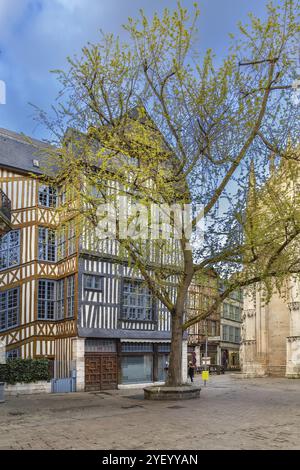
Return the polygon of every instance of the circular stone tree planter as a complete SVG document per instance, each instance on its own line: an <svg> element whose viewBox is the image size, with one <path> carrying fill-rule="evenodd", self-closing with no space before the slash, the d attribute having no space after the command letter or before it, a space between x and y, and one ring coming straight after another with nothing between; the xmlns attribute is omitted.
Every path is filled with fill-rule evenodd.
<svg viewBox="0 0 300 470"><path fill-rule="evenodd" d="M188 385L182 385L177 387L163 386L151 386L144 388L144 398L150 400L184 400L191 399L200 398L200 394L201 388L199 387Z"/></svg>

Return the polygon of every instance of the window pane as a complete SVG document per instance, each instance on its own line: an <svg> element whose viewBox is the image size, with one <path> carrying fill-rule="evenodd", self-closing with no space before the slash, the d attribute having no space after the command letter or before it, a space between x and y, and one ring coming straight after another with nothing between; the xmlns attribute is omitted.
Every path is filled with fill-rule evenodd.
<svg viewBox="0 0 300 470"><path fill-rule="evenodd" d="M75 227L70 225L69 228L68 247L68 254L69 256L75 253L76 251L76 231Z"/></svg>
<svg viewBox="0 0 300 470"><path fill-rule="evenodd" d="M0 269L6 269L13 266L18 265L20 261L20 230L14 230L3 236L0 239Z"/></svg>
<svg viewBox="0 0 300 470"><path fill-rule="evenodd" d="M124 319L135 320L139 320L143 321L146 320L151 321L153 318L153 304L152 297L151 293L147 287L142 285L142 283L138 282L133 282L124 280L123 287L123 303L122 314Z"/></svg>
<svg viewBox="0 0 300 470"><path fill-rule="evenodd" d="M115 352L117 351L116 342L115 340L111 340L91 339L87 339L85 343L85 351L88 352Z"/></svg>
<svg viewBox="0 0 300 470"><path fill-rule="evenodd" d="M40 260L55 262L56 260L56 234L54 230L47 228L43 227L39 227L38 255Z"/></svg>
<svg viewBox="0 0 300 470"><path fill-rule="evenodd" d="M75 276L71 276L67 278L67 315L69 318L74 316L74 297L75 291L74 293L75 283Z"/></svg>
<svg viewBox="0 0 300 470"><path fill-rule="evenodd" d="M59 320L64 318L64 279L57 281L57 311L56 318Z"/></svg>
<svg viewBox="0 0 300 470"><path fill-rule="evenodd" d="M0 330L8 329L13 327L18 326L19 320L19 290L17 287L16 289L12 289L2 292L0 296Z"/></svg>
<svg viewBox="0 0 300 470"><path fill-rule="evenodd" d="M44 185L40 185L39 188L39 205L41 205L47 207L56 207L57 196L57 192L55 188L48 186Z"/></svg>
<svg viewBox="0 0 300 470"><path fill-rule="evenodd" d="M103 278L102 276L86 274L84 276L84 285L85 289L92 289L102 291L103 288L102 287Z"/></svg>
<svg viewBox="0 0 300 470"><path fill-rule="evenodd" d="M121 346L122 352L153 352L153 344L151 343L145 343L133 342L127 343L123 342Z"/></svg>
<svg viewBox="0 0 300 470"><path fill-rule="evenodd" d="M57 254L58 260L65 258L66 254L66 228L64 227L59 230L57 240Z"/></svg>
<svg viewBox="0 0 300 470"><path fill-rule="evenodd" d="M45 280L39 280L38 293L38 319L49 319L51 320L55 318L55 281Z"/></svg>
<svg viewBox="0 0 300 470"><path fill-rule="evenodd" d="M132 383L143 383L152 382L152 378L153 360L152 355L148 355L144 356L128 356L122 357L121 362L121 372L122 376L121 381L123 384Z"/></svg>
<svg viewBox="0 0 300 470"><path fill-rule="evenodd" d="M39 204L45 206L49 205L47 204L48 200L47 195L47 187L45 185L41 185L39 188Z"/></svg>
<svg viewBox="0 0 300 470"><path fill-rule="evenodd" d="M16 348L18 349L14 349L6 352L6 359L8 360L12 360L18 358L20 355L20 349Z"/></svg>

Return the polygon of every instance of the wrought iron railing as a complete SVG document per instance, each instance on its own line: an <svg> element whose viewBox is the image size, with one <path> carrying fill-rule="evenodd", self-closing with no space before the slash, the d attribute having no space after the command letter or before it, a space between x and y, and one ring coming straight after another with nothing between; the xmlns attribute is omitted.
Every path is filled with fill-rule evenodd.
<svg viewBox="0 0 300 470"><path fill-rule="evenodd" d="M11 202L10 200L4 192L0 188L0 211L10 222L11 220Z"/></svg>

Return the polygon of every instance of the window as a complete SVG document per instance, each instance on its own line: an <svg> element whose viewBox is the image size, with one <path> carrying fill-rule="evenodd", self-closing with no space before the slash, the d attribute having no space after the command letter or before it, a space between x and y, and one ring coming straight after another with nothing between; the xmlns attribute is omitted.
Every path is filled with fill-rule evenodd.
<svg viewBox="0 0 300 470"><path fill-rule="evenodd" d="M228 305L227 303L223 303L223 316L226 318L228 315Z"/></svg>
<svg viewBox="0 0 300 470"><path fill-rule="evenodd" d="M67 250L66 247L66 227L63 227L59 229L57 236L57 259L60 260L66 257Z"/></svg>
<svg viewBox="0 0 300 470"><path fill-rule="evenodd" d="M240 310L242 310L238 307L235 307L235 311L234 320L237 321L241 321L241 314Z"/></svg>
<svg viewBox="0 0 300 470"><path fill-rule="evenodd" d="M57 199L59 200L59 204L62 205L64 205L66 203L67 199L66 188L64 187L60 187L58 192L58 196Z"/></svg>
<svg viewBox="0 0 300 470"><path fill-rule="evenodd" d="M171 344L169 343L161 343L159 344L158 344L157 348L158 352L163 353L169 353L171 350Z"/></svg>
<svg viewBox="0 0 300 470"><path fill-rule="evenodd" d="M49 280L39 280L38 289L38 318L46 320L55 320L55 281Z"/></svg>
<svg viewBox="0 0 300 470"><path fill-rule="evenodd" d="M235 328L235 343L240 343L240 330L239 328Z"/></svg>
<svg viewBox="0 0 300 470"><path fill-rule="evenodd" d="M60 260L68 256L73 255L76 251L76 230L74 226L71 225L62 227L58 230L57 239L57 259Z"/></svg>
<svg viewBox="0 0 300 470"><path fill-rule="evenodd" d="M19 288L14 288L0 293L0 330L4 330L18 326L19 322Z"/></svg>
<svg viewBox="0 0 300 470"><path fill-rule="evenodd" d="M20 262L20 230L13 230L0 238L0 270L6 269L10 267L18 265Z"/></svg>
<svg viewBox="0 0 300 470"><path fill-rule="evenodd" d="M85 351L88 352L106 352L104 353L113 352L117 352L117 350L116 341L114 340L106 339L108 340L98 339L86 339L85 344Z"/></svg>
<svg viewBox="0 0 300 470"><path fill-rule="evenodd" d="M38 291L38 318L46 320L61 320L65 318L69 318L74 316L74 297L75 275L57 281L47 280L39 280ZM66 309L65 306L65 287L66 289Z"/></svg>
<svg viewBox="0 0 300 470"><path fill-rule="evenodd" d="M66 279L67 283L67 317L69 318L74 316L74 306L75 280L75 276L73 275L74 276L70 276Z"/></svg>
<svg viewBox="0 0 300 470"><path fill-rule="evenodd" d="M210 322L211 324L211 336L216 336L216 321L212 321Z"/></svg>
<svg viewBox="0 0 300 470"><path fill-rule="evenodd" d="M70 225L69 224L69 228L68 247L68 256L69 256L73 255L76 251L76 229L74 226Z"/></svg>
<svg viewBox="0 0 300 470"><path fill-rule="evenodd" d="M18 347L17 349L13 349L13 350L6 351L6 358L7 360L11 360L16 359L20 357L20 350Z"/></svg>
<svg viewBox="0 0 300 470"><path fill-rule="evenodd" d="M143 383L152 382L153 378L152 379L153 363L153 359L152 355L142 355L138 356L123 356L121 359L121 384L136 383Z"/></svg>
<svg viewBox="0 0 300 470"><path fill-rule="evenodd" d="M223 325L222 332L222 337L223 341L229 341L229 332L228 328L230 328L226 325Z"/></svg>
<svg viewBox="0 0 300 470"><path fill-rule="evenodd" d="M103 289L103 277L98 275L85 274L84 277L84 288L88 290L93 290L102 291Z"/></svg>
<svg viewBox="0 0 300 470"><path fill-rule="evenodd" d="M206 295L204 295L203 298L203 309L206 310L208 309L210 304L210 300L208 296Z"/></svg>
<svg viewBox="0 0 300 470"><path fill-rule="evenodd" d="M123 290L123 300L122 317L125 319L130 320L149 321L153 320L153 305L152 296L148 288L144 286L139 282L132 282L124 279Z"/></svg>
<svg viewBox="0 0 300 470"><path fill-rule="evenodd" d="M57 281L57 286L56 284L57 290L56 294L57 304L57 309L56 316L57 320L60 320L64 318L64 279Z"/></svg>
<svg viewBox="0 0 300 470"><path fill-rule="evenodd" d="M240 328L238 328L231 326L227 325L223 325L222 334L222 340L225 341L235 343L240 343Z"/></svg>
<svg viewBox="0 0 300 470"><path fill-rule="evenodd" d="M39 188L39 205L46 207L56 207L57 203L57 193L56 189L50 186L44 185L40 185Z"/></svg>
<svg viewBox="0 0 300 470"><path fill-rule="evenodd" d="M38 240L38 259L43 261L56 262L56 236L55 231L49 228L43 227L39 227Z"/></svg>
<svg viewBox="0 0 300 470"><path fill-rule="evenodd" d="M223 303L223 317L226 318L236 321L241 321L241 308L238 306L233 305L225 303Z"/></svg>
<svg viewBox="0 0 300 470"><path fill-rule="evenodd" d="M153 344L151 343L145 343L133 342L131 343L122 343L121 347L121 351L124 352L153 352Z"/></svg>

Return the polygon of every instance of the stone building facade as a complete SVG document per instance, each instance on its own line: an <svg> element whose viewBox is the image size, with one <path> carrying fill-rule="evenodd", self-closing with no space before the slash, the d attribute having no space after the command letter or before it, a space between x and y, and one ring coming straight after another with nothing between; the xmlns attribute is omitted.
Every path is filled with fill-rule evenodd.
<svg viewBox="0 0 300 470"><path fill-rule="evenodd" d="M189 360L194 360L196 366L202 365L205 355L207 337L207 354L210 359L210 364L221 364L220 333L220 308L210 315L207 319L201 320L188 328L188 346ZM198 314L207 310L215 301L218 294L218 276L214 271L210 271L206 276L199 279L195 278L189 289L187 309L187 314L188 318L193 318Z"/></svg>
<svg viewBox="0 0 300 470"><path fill-rule="evenodd" d="M242 334L242 340L240 353L242 365L242 370L245 376L263 376L267 375L282 376L293 378L300 378L300 278L292 275L283 282L281 282L280 293L278 288L274 288L270 299L266 300L264 289L258 285L247 289L244 294L244 302ZM255 174L250 183L248 206L248 219L259 220L263 224L262 214L270 215L272 204L289 209L295 218L299 212L299 182L300 178L299 171L299 163L287 160L282 160L278 168L270 167L270 177L263 188L257 191L255 187ZM290 262L296 267L299 260L299 236L294 240L294 244L288 253Z"/></svg>
<svg viewBox="0 0 300 470"><path fill-rule="evenodd" d="M295 279L291 279L284 294L275 293L268 303L264 303L263 294L257 289L250 291L245 295L243 317L243 323L241 353L242 369L245 376L263 376L267 375L278 376L284 376L292 378L300 378L300 286L299 281Z"/></svg>

